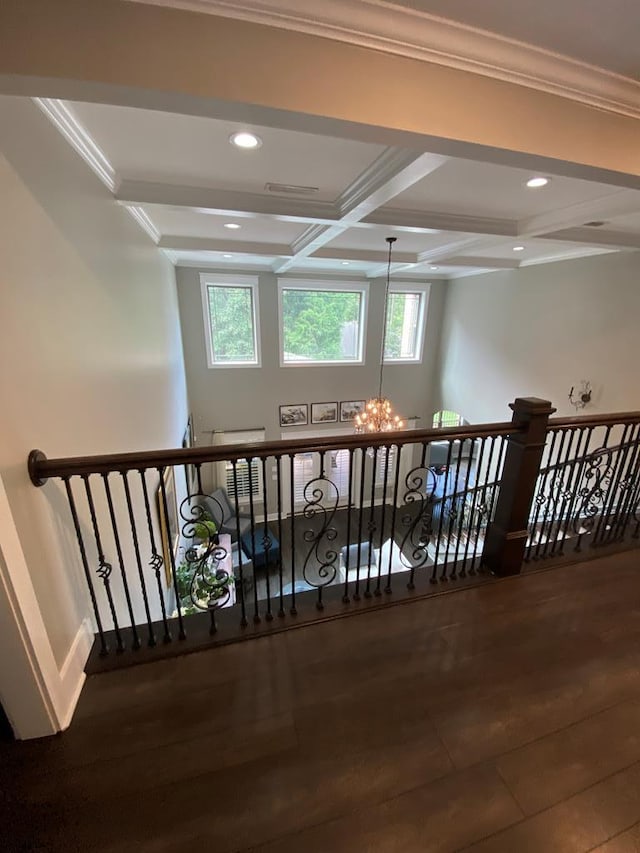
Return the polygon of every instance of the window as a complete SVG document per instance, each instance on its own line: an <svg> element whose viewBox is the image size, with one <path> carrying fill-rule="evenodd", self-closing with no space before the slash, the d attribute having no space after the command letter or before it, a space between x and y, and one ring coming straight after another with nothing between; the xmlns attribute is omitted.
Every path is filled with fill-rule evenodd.
<svg viewBox="0 0 640 853"><path fill-rule="evenodd" d="M238 504L248 504L252 493L255 502L262 500L263 494L262 460L254 457L250 462L246 459L239 459L236 463L236 474L234 480L234 468L233 463L227 461L218 463L218 482L226 491L233 506L235 499L235 488L237 482ZM250 431L232 431L216 434L216 445L247 443L264 441L265 435L263 430L252 430Z"/></svg>
<svg viewBox="0 0 640 853"><path fill-rule="evenodd" d="M279 282L281 365L339 364L363 363L364 333L368 284L347 285L330 282L313 282L285 280Z"/></svg>
<svg viewBox="0 0 640 853"><path fill-rule="evenodd" d="M425 305L428 292L428 285L414 284L401 285L393 284L390 289L387 302L387 311L384 362L420 362L422 358L423 332L425 323Z"/></svg>
<svg viewBox="0 0 640 853"><path fill-rule="evenodd" d="M456 427L463 424L463 420L462 416L455 412L450 410L442 410L434 414L433 421L433 428Z"/></svg>
<svg viewBox="0 0 640 853"><path fill-rule="evenodd" d="M257 278L240 276L202 275L201 279L206 342L209 367L215 368L228 367L260 367L260 358L258 334L258 295Z"/></svg>

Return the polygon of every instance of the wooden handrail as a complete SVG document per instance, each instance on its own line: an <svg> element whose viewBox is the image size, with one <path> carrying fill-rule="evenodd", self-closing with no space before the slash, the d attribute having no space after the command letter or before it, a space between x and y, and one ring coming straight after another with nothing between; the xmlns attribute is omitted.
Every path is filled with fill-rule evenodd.
<svg viewBox="0 0 640 853"><path fill-rule="evenodd" d="M102 474L189 464L193 465L250 458L282 457L302 452L325 452L333 450L383 447L393 445L400 447L405 445L506 436L521 430L512 423L503 422L483 425L470 425L447 428L420 430L404 430L379 434L344 435L295 439L190 448L182 448L126 453L49 459L39 450L32 451L29 456L29 475L34 485L42 485L51 477L66 478L79 475Z"/></svg>
<svg viewBox="0 0 640 853"><path fill-rule="evenodd" d="M585 427L608 426L619 424L636 423L640 423L640 411L626 412L580 416L576 416L565 418L550 418L548 424L548 429L562 429L578 427Z"/></svg>

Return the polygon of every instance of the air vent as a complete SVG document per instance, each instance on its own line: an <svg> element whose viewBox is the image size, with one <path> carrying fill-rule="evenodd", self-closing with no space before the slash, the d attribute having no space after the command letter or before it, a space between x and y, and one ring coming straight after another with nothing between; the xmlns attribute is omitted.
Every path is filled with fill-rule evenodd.
<svg viewBox="0 0 640 853"><path fill-rule="evenodd" d="M283 194L306 195L311 195L319 192L319 188L311 186L302 186L268 182L265 185L265 189L269 192Z"/></svg>
<svg viewBox="0 0 640 853"><path fill-rule="evenodd" d="M589 227L601 227L608 223L605 222L607 221L599 220L592 220L594 221L589 221L584 223L584 226Z"/></svg>

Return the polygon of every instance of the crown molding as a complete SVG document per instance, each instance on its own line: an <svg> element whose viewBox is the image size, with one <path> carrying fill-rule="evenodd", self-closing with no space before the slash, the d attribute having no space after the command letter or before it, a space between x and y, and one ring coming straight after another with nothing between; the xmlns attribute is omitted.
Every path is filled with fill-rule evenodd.
<svg viewBox="0 0 640 853"><path fill-rule="evenodd" d="M535 46L395 4L386 0L325 0L321 3L302 3L298 0L128 0L149 4L211 14L328 38L405 57L426 61L512 83L563 97L593 107L634 118L640 118L640 82Z"/></svg>

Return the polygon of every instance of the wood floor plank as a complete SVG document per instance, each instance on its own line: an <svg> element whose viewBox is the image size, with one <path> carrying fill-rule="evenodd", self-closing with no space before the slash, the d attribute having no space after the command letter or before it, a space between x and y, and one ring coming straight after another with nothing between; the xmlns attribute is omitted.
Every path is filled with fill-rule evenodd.
<svg viewBox="0 0 640 853"><path fill-rule="evenodd" d="M89 678L71 729L53 739L0 745L0 827L15 849L94 853L190 853L194 850L229 853L253 848L261 853L362 851L366 853L447 851L470 845L478 852L583 853L600 845L603 853L640 852L637 831L629 828L640 820L640 765L627 766L640 759L640 695L638 551L524 576L239 644Z"/></svg>

